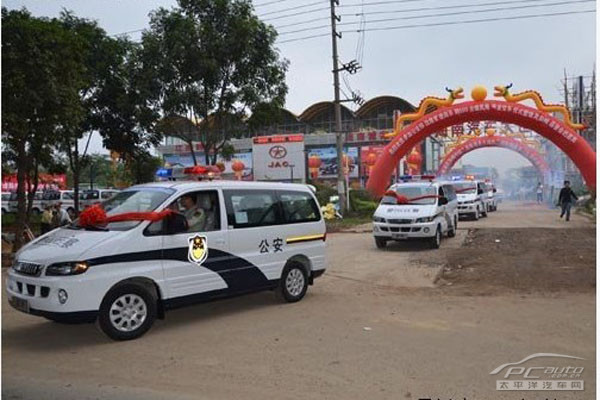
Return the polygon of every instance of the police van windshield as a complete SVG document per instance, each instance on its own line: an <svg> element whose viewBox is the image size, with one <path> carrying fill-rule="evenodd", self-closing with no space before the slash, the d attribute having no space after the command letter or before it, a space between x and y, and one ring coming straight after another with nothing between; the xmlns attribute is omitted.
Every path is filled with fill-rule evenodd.
<svg viewBox="0 0 600 400"><path fill-rule="evenodd" d="M404 196L408 200L407 204L412 205L431 205L436 203L437 199L436 197L419 198L425 196L437 196L436 188L432 186L427 186L421 185L419 186L399 186L393 189L397 192L397 197L389 196L384 196L380 204L387 204L398 205L398 196Z"/></svg>
<svg viewBox="0 0 600 400"><path fill-rule="evenodd" d="M133 188L118 193L113 197L108 200L101 203L102 208L106 211L107 216L130 212L143 212L154 211L160 205L170 196L174 193L174 190L166 188ZM109 230L127 230L132 228L140 223L140 221L124 221L111 223L105 227Z"/></svg>
<svg viewBox="0 0 600 400"><path fill-rule="evenodd" d="M477 188L475 183L473 182L466 182L464 183L454 183L453 185L457 194L473 194L477 192Z"/></svg>

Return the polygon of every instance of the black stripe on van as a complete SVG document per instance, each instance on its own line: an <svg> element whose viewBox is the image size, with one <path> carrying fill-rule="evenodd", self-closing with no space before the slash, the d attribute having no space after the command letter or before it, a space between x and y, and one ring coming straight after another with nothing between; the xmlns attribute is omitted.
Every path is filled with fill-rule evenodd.
<svg viewBox="0 0 600 400"><path fill-rule="evenodd" d="M202 266L220 275L228 286L227 291L240 292L266 287L272 284L261 271L257 266L242 258L221 250L209 248L209 252L207 258L202 264ZM124 253L94 258L86 261L92 267L105 264L124 263L137 261L162 260L175 260L189 263L188 256L189 247L179 247L169 249Z"/></svg>

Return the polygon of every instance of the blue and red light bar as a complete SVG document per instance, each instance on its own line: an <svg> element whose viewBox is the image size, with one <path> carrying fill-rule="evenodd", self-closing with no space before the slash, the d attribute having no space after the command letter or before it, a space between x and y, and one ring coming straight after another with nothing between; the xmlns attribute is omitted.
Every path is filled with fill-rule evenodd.
<svg viewBox="0 0 600 400"><path fill-rule="evenodd" d="M399 182L400 181L406 182L411 181L425 180L429 180L430 181L435 179L437 177L434 175L403 175L398 178Z"/></svg>

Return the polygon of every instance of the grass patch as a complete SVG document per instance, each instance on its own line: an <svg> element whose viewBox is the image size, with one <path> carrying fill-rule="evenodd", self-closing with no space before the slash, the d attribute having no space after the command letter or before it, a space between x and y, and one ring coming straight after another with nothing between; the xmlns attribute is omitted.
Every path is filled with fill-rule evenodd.
<svg viewBox="0 0 600 400"><path fill-rule="evenodd" d="M326 220L327 232L337 232L354 227L360 225L372 222L372 215L354 215L350 214L342 219Z"/></svg>

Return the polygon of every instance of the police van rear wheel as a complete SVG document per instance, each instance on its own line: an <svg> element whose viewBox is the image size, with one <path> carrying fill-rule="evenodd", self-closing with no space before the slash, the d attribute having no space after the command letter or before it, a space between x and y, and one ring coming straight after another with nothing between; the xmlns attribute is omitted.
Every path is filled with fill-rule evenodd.
<svg viewBox="0 0 600 400"><path fill-rule="evenodd" d="M100 309L98 321L101 329L106 335L115 340L129 340L137 338L141 336L148 331L156 319L157 309L157 302L156 295L152 293L144 286L132 283L118 286L110 291L103 300Z"/></svg>
<svg viewBox="0 0 600 400"><path fill-rule="evenodd" d="M306 293L308 286L308 276L306 270L302 264L295 262L289 262L284 268L281 278L278 290L279 295L287 302L296 302L302 299Z"/></svg>

